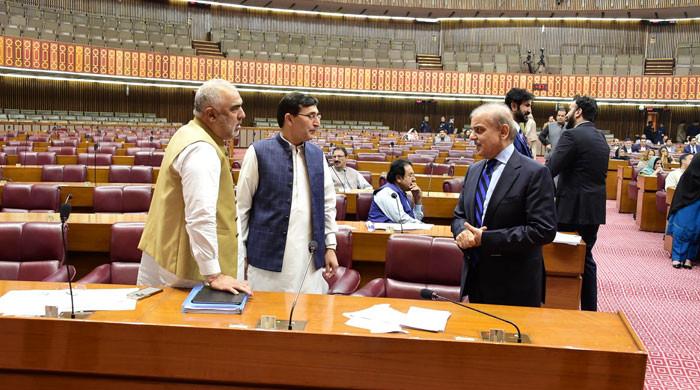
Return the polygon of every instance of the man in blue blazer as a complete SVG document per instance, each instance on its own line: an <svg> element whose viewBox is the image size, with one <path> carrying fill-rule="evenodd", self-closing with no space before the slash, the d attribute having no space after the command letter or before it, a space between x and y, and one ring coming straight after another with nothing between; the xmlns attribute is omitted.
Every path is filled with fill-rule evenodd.
<svg viewBox="0 0 700 390"><path fill-rule="evenodd" d="M516 152L513 143L518 131L513 125L512 115L507 106L499 104L485 104L473 111L471 115L472 134L469 138L477 145L477 152L485 159L471 166L465 178L465 183L455 210L452 231L459 247L464 250L465 258L462 279L462 296L469 295L469 302L539 307L544 300L545 273L541 246L554 240L556 232L556 217L553 179L545 166Z"/></svg>

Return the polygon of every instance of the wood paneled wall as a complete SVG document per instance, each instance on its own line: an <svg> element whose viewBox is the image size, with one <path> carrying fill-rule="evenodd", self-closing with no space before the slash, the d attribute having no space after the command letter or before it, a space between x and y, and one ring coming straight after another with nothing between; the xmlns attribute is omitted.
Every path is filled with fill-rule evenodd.
<svg viewBox="0 0 700 390"><path fill-rule="evenodd" d="M191 119L194 91L189 89L178 89L130 87L128 97L124 86L119 86L79 82L0 78L0 108L129 112L155 113L159 117L164 117L173 122L185 122ZM432 126L436 128L442 115L455 117L457 127L462 127L469 119L469 113L480 103L443 101L432 104L417 105L415 101L383 98L358 98L321 96L319 107L325 120L353 120L380 121L394 129L402 131L418 126L424 115L429 115ZM597 124L602 129L610 130L619 138L640 133L646 121L646 113L630 106L601 106ZM244 125L253 125L255 117L275 117L277 104L283 95L277 94L243 93L244 107L247 117ZM689 122L700 119L700 109L691 107L675 107L661 113L659 119L671 130L682 120ZM536 121L540 127L557 110L554 104L534 101L534 115Z"/></svg>

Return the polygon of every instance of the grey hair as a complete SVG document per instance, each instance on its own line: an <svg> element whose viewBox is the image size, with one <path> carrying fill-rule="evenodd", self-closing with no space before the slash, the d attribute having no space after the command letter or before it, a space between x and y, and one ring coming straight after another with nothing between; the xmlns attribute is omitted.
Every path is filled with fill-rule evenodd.
<svg viewBox="0 0 700 390"><path fill-rule="evenodd" d="M200 116L204 111L206 107L218 105L221 100L221 92L225 90L229 90L233 92L237 92L236 88L233 84L226 80L220 79L210 79L201 85L195 93L193 114L196 116Z"/></svg>
<svg viewBox="0 0 700 390"><path fill-rule="evenodd" d="M509 140L513 141L518 131L518 125L513 119L511 110L505 104L499 103L487 103L478 107L470 113L470 118L473 119L476 115L488 114L493 121L499 126L506 124L509 126Z"/></svg>

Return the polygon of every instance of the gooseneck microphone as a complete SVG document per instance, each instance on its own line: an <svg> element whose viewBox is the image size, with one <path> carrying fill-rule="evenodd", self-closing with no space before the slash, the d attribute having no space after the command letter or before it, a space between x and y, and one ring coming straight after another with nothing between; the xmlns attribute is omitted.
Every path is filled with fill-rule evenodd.
<svg viewBox="0 0 700 390"><path fill-rule="evenodd" d="M514 323L510 321L477 309L438 294L434 290L428 289L421 289L421 297L424 299L437 300L446 301L455 304L459 306L479 313L493 318L507 323L511 325L516 329L517 343L522 343L522 336L519 327Z"/></svg>
<svg viewBox="0 0 700 390"><path fill-rule="evenodd" d="M71 303L71 319L75 319L74 294L73 296L72 284L69 266L67 262L67 248L65 234L65 227L67 220L68 220L72 210L71 202L73 194L69 193L66 198L65 202L60 206L59 210L61 225L61 232L63 251L64 259L64 263L66 270L68 282L70 299Z"/></svg>
<svg viewBox="0 0 700 390"><path fill-rule="evenodd" d="M404 233L403 225L402 222L401 213L403 209L399 201L399 197L397 193L395 192L394 191L391 195L391 197L395 199L397 204L397 207L399 214L400 233Z"/></svg>
<svg viewBox="0 0 700 390"><path fill-rule="evenodd" d="M342 184L343 188L343 192L347 191L346 190L345 182L341 179L334 167L334 164L330 163L329 162L329 167L335 175L340 183ZM349 188L350 187L348 183L348 190Z"/></svg>
<svg viewBox="0 0 700 390"><path fill-rule="evenodd" d="M427 191L427 195L430 196L431 186L432 179L434 174L434 163L432 162L430 163L429 164L430 170L429 175L429 179Z"/></svg>
<svg viewBox="0 0 700 390"><path fill-rule="evenodd" d="M94 152L93 156L94 174L94 180L95 188L97 185L97 181L98 183L97 176L97 152L99 148L99 143L95 142L93 146L93 150Z"/></svg>
<svg viewBox="0 0 700 390"><path fill-rule="evenodd" d="M313 257L318 247L317 241L311 240L308 245L309 254L308 263L305 271L302 280L291 307L288 324L288 330L292 330L293 320L293 315L296 304L299 297L303 288L304 282L308 273L310 266L313 261Z"/></svg>

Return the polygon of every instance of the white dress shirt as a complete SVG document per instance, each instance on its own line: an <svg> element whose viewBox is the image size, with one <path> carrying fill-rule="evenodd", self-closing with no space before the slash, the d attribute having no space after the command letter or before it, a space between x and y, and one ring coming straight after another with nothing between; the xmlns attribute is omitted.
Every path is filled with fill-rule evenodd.
<svg viewBox="0 0 700 390"><path fill-rule="evenodd" d="M667 176L665 180L665 188L666 192L670 187L676 187L682 175L685 170L681 170L679 167L679 169L675 169L670 172Z"/></svg>
<svg viewBox="0 0 700 390"><path fill-rule="evenodd" d="M282 267L280 272L265 270L249 265L247 271L247 278L252 289L258 291L274 291L295 292L299 289L305 270L313 259L309 259L308 244L312 238L311 221L311 190L305 162L304 147L289 144L292 150L293 180L291 207ZM249 228L248 224L254 195L257 190L259 181L258 162L254 147L250 146L245 155L241 168L237 190L237 203L239 230L238 260L239 270L244 270L247 254L245 244L248 238ZM335 221L336 209L335 190L329 166L324 163L324 189L325 243L327 248L335 249L337 225ZM302 293L327 293L328 285L323 277L324 267L314 270L312 263L303 287ZM239 280L244 278L243 272L239 272Z"/></svg>
<svg viewBox="0 0 700 390"><path fill-rule="evenodd" d="M392 198L391 196L395 191L389 187L385 187L377 192L374 196L373 200L384 214L395 223L400 223L404 224L409 223L421 223L424 216L422 204L416 204L413 209L415 219L405 212L399 198Z"/></svg>
<svg viewBox="0 0 700 390"><path fill-rule="evenodd" d="M483 222L492 195L495 188L507 163L516 149L512 143L501 151L495 158L499 163L495 166L491 176L491 178L487 192L485 196L482 215L481 219Z"/></svg>
<svg viewBox="0 0 700 390"><path fill-rule="evenodd" d="M372 185L355 169L348 167L341 169L337 169L335 167L331 168L333 174L332 178L337 192L342 192L359 189L373 189Z"/></svg>
<svg viewBox="0 0 700 390"><path fill-rule="evenodd" d="M192 253L198 265L200 274L205 275L217 274L221 272L218 255L218 241L216 231L216 214L221 164L216 151L213 146L205 142L196 142L183 149L172 164L172 168L181 176L184 201L185 205L185 224L189 239ZM137 280L138 285L183 287L190 288L201 281L182 279L160 266L152 256L147 253L143 252Z"/></svg>

